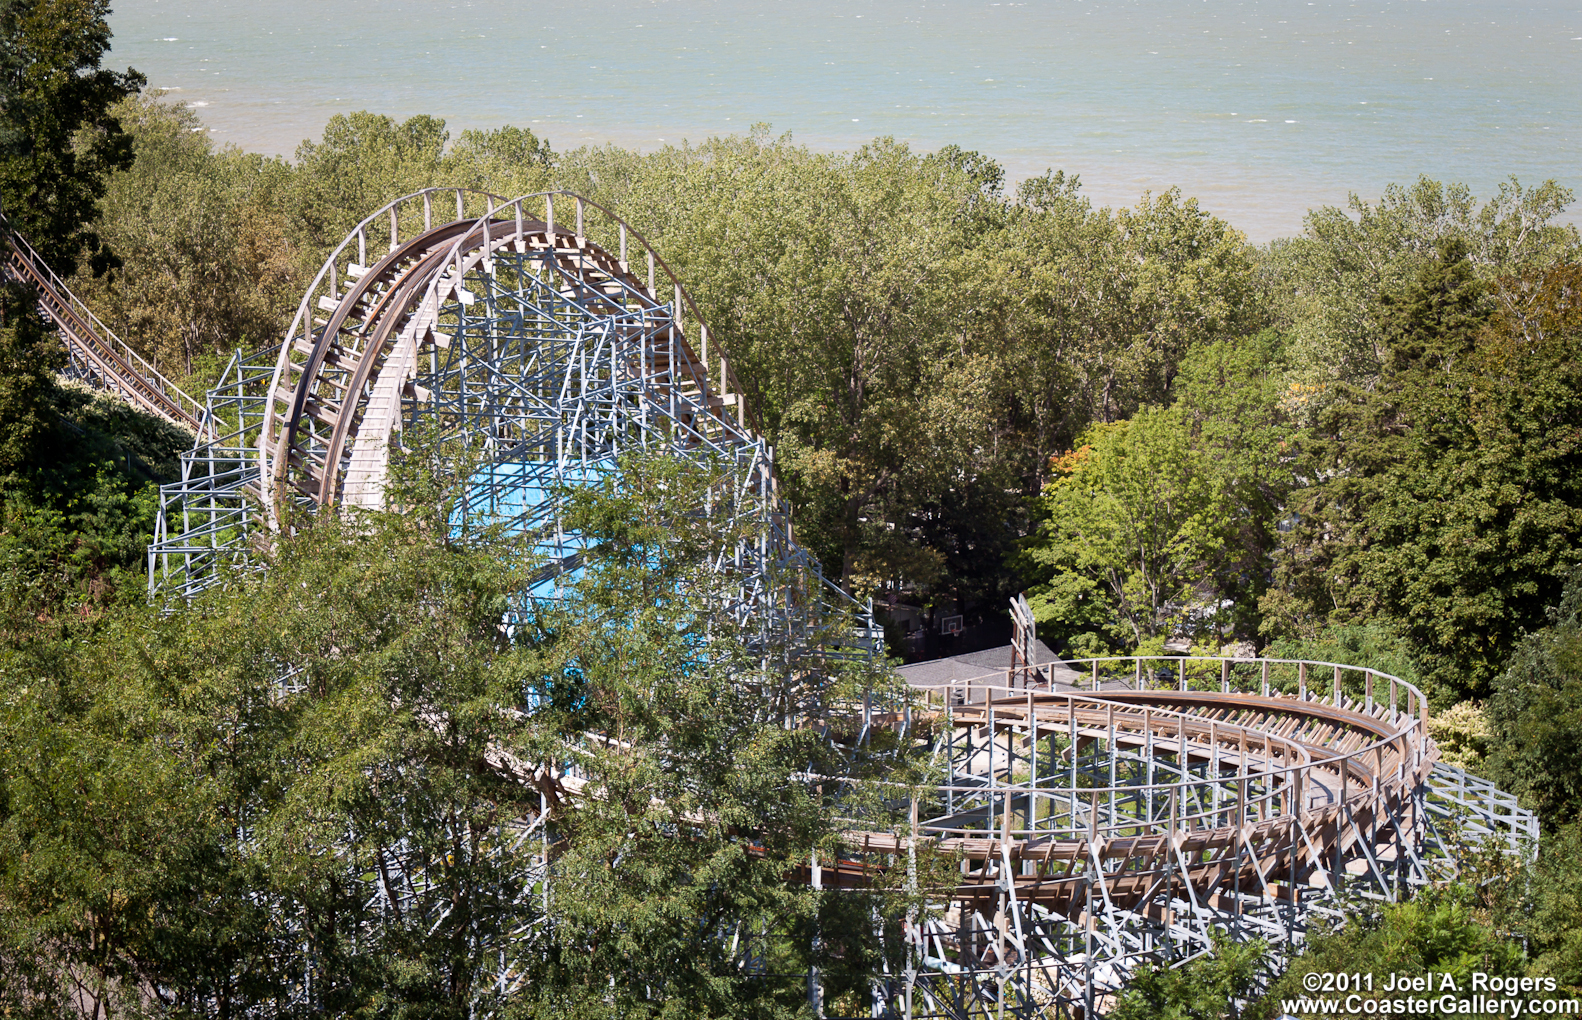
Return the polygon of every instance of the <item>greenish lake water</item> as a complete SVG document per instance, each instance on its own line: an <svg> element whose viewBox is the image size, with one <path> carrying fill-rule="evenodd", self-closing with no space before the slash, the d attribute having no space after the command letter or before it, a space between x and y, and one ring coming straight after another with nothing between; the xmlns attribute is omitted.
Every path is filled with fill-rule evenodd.
<svg viewBox="0 0 1582 1020"><path fill-rule="evenodd" d="M644 148L767 124L817 148L846 148L883 134L929 149L949 141L994 156L1015 179L1053 167L1081 174L1086 192L1104 204L1132 204L1143 191L1178 185L1258 240L1294 233L1310 206L1344 202L1348 190L1376 199L1386 184L1428 176L1467 183L1483 196L1508 175L1582 187L1582 2L1505 4L1479 0L1092 0L866 0L752 4L723 0L545 0L532 4L499 0L118 0L110 65L132 65L197 109L217 140L288 155L335 113L359 109L442 116L454 130L514 123L532 127L560 150L609 141Z"/></svg>

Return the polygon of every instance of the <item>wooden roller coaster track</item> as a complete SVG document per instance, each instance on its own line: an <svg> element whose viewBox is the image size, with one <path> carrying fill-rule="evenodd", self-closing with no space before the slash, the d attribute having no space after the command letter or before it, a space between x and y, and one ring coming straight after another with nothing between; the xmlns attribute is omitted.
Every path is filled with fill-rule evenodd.
<svg viewBox="0 0 1582 1020"><path fill-rule="evenodd" d="M1348 897L1396 899L1454 872L1455 847L1465 840L1529 854L1538 835L1535 817L1493 786L1437 761L1425 699L1412 684L1372 669L1305 661L1133 657L1013 668L929 688L925 710L912 718L929 729L941 783L913 792L910 828L848 832L841 858L811 864L807 879L827 889L868 887L921 854L951 862L954 881L921 881L917 893L935 903L933 916L908 929L916 966L879 996L907 1017L1094 1016L1141 963L1178 960L1210 949L1217 934L1266 940L1276 953L1294 950L1315 918L1338 918Z"/></svg>
<svg viewBox="0 0 1582 1020"><path fill-rule="evenodd" d="M0 233L7 249L3 264L4 277L27 288L37 296L39 310L54 323L68 351L72 372L97 386L116 393L129 402L197 436L205 433L204 405L174 384L107 327L69 288L4 217L0 215Z"/></svg>

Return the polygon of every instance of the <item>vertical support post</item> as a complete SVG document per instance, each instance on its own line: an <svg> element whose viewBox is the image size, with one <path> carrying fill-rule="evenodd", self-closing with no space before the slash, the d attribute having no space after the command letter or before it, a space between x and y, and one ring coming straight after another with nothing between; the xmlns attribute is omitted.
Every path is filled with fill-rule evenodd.
<svg viewBox="0 0 1582 1020"><path fill-rule="evenodd" d="M1039 777L1038 757L1039 753L1038 731L1036 719L1036 712L1033 693L1030 689L1027 693L1027 709L1029 768L1029 790L1027 801L1025 824L1031 838L1033 830L1036 830L1037 808L1037 796Z"/></svg>
<svg viewBox="0 0 1582 1020"><path fill-rule="evenodd" d="M1221 681L1223 694L1228 694L1230 690L1229 685L1229 681L1230 663L1228 659L1221 658Z"/></svg>
<svg viewBox="0 0 1582 1020"><path fill-rule="evenodd" d="M1149 826L1154 825L1155 769L1151 708L1144 707L1144 759L1146 763L1146 819Z"/></svg>
<svg viewBox="0 0 1582 1020"><path fill-rule="evenodd" d="M955 774L954 755L954 724L953 719L954 695L954 682L946 687L946 734L947 744L946 767L946 815L954 814L954 778Z"/></svg>
<svg viewBox="0 0 1582 1020"><path fill-rule="evenodd" d="M1112 829L1116 824L1117 813L1116 792L1117 781L1116 760L1116 726L1114 714L1115 707L1112 701L1107 706L1107 736L1108 776L1108 821Z"/></svg>
<svg viewBox="0 0 1582 1020"><path fill-rule="evenodd" d="M916 980L917 958L923 947L923 933L918 929L916 911L909 908L907 921L906 969L904 977L903 998L903 1020L913 1020L913 991ZM919 836L919 818L917 798L914 791L910 800L910 839L908 845L907 892L915 897L917 889L917 873L916 848Z"/></svg>
<svg viewBox="0 0 1582 1020"><path fill-rule="evenodd" d="M1266 658L1262 660L1261 679L1261 696L1266 697L1270 696L1270 663Z"/></svg>
<svg viewBox="0 0 1582 1020"><path fill-rule="evenodd" d="M1288 909L1286 913L1286 937L1288 943L1291 939L1298 897L1297 888L1299 877L1299 856L1298 843L1302 825L1301 816L1305 807L1305 793L1302 780L1305 772L1304 768L1288 772L1288 783L1293 784L1286 816L1290 819L1287 855L1287 877Z"/></svg>
<svg viewBox="0 0 1582 1020"><path fill-rule="evenodd" d="M1333 686L1333 703L1337 708L1342 706L1342 686L1341 667L1334 667Z"/></svg>
<svg viewBox="0 0 1582 1020"><path fill-rule="evenodd" d="M1210 744L1209 761L1209 772L1212 779L1210 805L1214 827L1219 828L1219 815L1221 804L1218 737L1217 732L1217 722L1210 718L1209 725L1209 740Z"/></svg>
<svg viewBox="0 0 1582 1020"><path fill-rule="evenodd" d="M1069 752L1071 756L1069 774L1069 788L1070 786L1068 824L1072 831L1072 838L1076 838L1078 769L1078 730L1075 709L1075 698L1068 694L1067 699L1068 708Z"/></svg>
<svg viewBox="0 0 1582 1020"><path fill-rule="evenodd" d="M808 1001L815 1017L823 1018L823 1006L821 980L818 966L815 962L808 970ZM811 889L815 892L822 892L821 870L816 849L811 855L810 864ZM821 948L821 940L816 933L814 939L815 951Z"/></svg>
<svg viewBox="0 0 1582 1020"><path fill-rule="evenodd" d="M986 693L985 698L986 704L987 732L988 770L989 785L991 790L995 784L996 771L995 766L995 713L991 694ZM992 805L992 791L991 793L991 807Z"/></svg>
<svg viewBox="0 0 1582 1020"><path fill-rule="evenodd" d="M1339 797L1335 814L1335 829L1331 865L1333 887L1337 894L1341 891L1344 878L1342 851L1345 840L1348 814L1346 802L1349 794L1349 759L1343 758L1338 761L1340 770Z"/></svg>
<svg viewBox="0 0 1582 1020"><path fill-rule="evenodd" d="M1299 664L1299 700L1304 701L1308 700L1307 689L1307 665L1305 661Z"/></svg>
<svg viewBox="0 0 1582 1020"><path fill-rule="evenodd" d="M1166 950L1167 957L1173 955L1174 887L1174 874L1175 854L1179 833L1179 808L1178 797L1181 787L1177 784L1171 784L1168 805L1169 819L1167 834L1166 872L1164 894L1165 899L1164 914Z"/></svg>

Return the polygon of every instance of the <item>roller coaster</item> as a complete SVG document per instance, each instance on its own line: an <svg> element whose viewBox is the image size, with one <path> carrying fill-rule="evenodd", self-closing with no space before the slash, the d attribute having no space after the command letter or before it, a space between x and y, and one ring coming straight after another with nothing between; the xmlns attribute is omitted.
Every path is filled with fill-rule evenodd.
<svg viewBox="0 0 1582 1020"><path fill-rule="evenodd" d="M1141 964L1186 961L1209 951L1217 934L1267 940L1275 957L1299 947L1308 929L1362 897L1391 901L1453 873L1466 846L1527 856L1539 836L1535 816L1490 784L1439 761L1423 692L1393 675L1339 663L1183 656L1034 663L1031 613L1016 599L1011 667L916 690L894 711L861 705L864 738L884 728L932 765L938 784L898 793L908 822L879 832L852 825L839 858L809 861L802 879L821 889L861 888L898 873L930 906L907 921L904 971L872 974L864 1017L1098 1017ZM716 565L733 579L740 618L760 624L766 642L817 644L819 654L875 658L883 648L871 611L828 582L794 538L790 509L778 492L772 448L761 435L730 362L680 282L642 237L606 208L561 191L509 199L463 189L426 189L391 202L356 225L324 262L281 345L235 356L202 405L180 393L101 324L13 233L7 272L36 289L71 351L73 371L194 432L179 480L164 486L148 561L150 596L180 603L238 570L261 569L263 551L305 514L385 506L393 450L420 428L469 473L457 528L501 527L530 537L543 562L534 593L550 598L580 569L585 548L560 522L558 493L611 476L631 450L707 459L729 466L731 512L755 534ZM521 820L518 841L548 831L555 801L588 795L581 777L556 773L538 816ZM422 868L395 860L386 894L422 910ZM507 990L522 977L506 945L482 986ZM529 882L553 882L553 855L546 839ZM808 994L819 1015L830 1014L815 973ZM786 725L827 725L801 705Z"/></svg>

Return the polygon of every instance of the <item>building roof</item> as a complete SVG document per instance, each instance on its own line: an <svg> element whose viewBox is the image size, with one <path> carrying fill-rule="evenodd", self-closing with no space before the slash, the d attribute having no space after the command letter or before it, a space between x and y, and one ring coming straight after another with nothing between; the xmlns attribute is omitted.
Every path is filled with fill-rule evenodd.
<svg viewBox="0 0 1582 1020"><path fill-rule="evenodd" d="M901 666L897 671L910 685L917 687L941 687L957 681L977 678L998 672L1002 675L1012 664L1012 645L1008 644L999 647ZM1060 663L1059 657L1041 641L1035 641L1034 656L1036 666L1047 666ZM1070 672L1067 667L1058 667L1062 671Z"/></svg>
<svg viewBox="0 0 1582 1020"><path fill-rule="evenodd" d="M935 689L968 680L988 678L994 683L1005 684L1005 671L1010 669L1012 646L1008 644L1000 647L900 666L897 671L912 687ZM1053 692L1092 691L1087 670L1078 671L1062 660L1041 641L1035 641L1034 663ZM1132 685L1124 678L1110 677L1100 680L1099 691L1130 689Z"/></svg>

